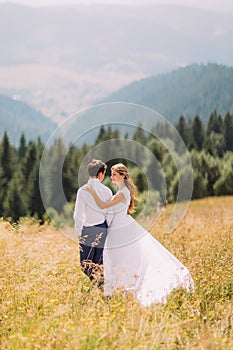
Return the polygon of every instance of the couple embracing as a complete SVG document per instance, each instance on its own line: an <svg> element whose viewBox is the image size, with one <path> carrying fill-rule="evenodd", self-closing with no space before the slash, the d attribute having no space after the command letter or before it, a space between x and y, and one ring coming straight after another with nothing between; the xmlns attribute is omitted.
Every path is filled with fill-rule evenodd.
<svg viewBox="0 0 233 350"><path fill-rule="evenodd" d="M118 186L118 192L113 196L111 190L101 183L104 179L107 167L102 161L93 159L87 166L89 177L88 183L78 190L75 206L74 215L75 227L80 237L80 263L83 271L92 280L97 281L98 285L104 284L104 296L111 296L114 291L118 289L131 292L142 306L149 306L155 303L165 303L170 292L174 289L183 288L190 292L193 288L193 280L187 268L128 214L134 212L134 201L136 197L136 189L126 166L120 162L111 167L111 175L112 183Z"/></svg>

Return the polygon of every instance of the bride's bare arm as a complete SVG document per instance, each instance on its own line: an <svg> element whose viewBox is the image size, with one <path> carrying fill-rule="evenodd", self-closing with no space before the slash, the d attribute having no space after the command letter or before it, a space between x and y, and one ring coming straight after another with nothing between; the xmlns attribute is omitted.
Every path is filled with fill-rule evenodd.
<svg viewBox="0 0 233 350"><path fill-rule="evenodd" d="M101 199L95 191L89 186L87 185L82 188L87 191L92 195L98 206L102 209L108 208L113 206L121 202L125 202L125 198L122 192L118 193L111 198L111 200L105 202L101 200Z"/></svg>

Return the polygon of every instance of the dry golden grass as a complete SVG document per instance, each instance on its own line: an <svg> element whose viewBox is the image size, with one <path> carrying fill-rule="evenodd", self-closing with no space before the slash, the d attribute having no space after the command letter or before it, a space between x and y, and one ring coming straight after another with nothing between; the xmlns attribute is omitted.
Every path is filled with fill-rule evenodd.
<svg viewBox="0 0 233 350"><path fill-rule="evenodd" d="M101 349L139 350L144 349L233 349L232 312L233 274L232 265L233 196L200 200L192 202L185 217L175 231L170 234L163 233L169 214L169 206L150 232L188 267L195 281L195 292L190 294L179 291L172 293L166 306L158 305L143 309L132 297L119 293L108 299L103 297L101 290L90 283L80 270L78 243L64 236L58 229L48 225L39 226L38 223L25 219L16 226L12 226L7 222L0 222L1 251L1 273L0 277L1 307L0 325L1 329L1 349L7 350L32 349L78 349L82 350Z"/></svg>

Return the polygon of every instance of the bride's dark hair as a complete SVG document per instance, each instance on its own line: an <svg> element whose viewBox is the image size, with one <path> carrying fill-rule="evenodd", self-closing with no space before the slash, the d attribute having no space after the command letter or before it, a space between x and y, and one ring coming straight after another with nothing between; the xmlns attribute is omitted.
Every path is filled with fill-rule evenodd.
<svg viewBox="0 0 233 350"><path fill-rule="evenodd" d="M117 172L121 175L124 176L124 180L125 184L129 190L130 192L131 198L130 203L128 209L129 213L133 213L135 210L135 204L134 206L135 201L137 198L137 191L136 187L133 182L130 176L129 172L127 168L124 164L120 163L117 163L111 167L111 170L115 170Z"/></svg>

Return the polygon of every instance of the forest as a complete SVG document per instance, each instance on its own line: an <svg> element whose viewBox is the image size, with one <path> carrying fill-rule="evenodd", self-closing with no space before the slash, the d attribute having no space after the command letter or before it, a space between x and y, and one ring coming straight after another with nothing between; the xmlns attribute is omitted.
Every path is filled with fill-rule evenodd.
<svg viewBox="0 0 233 350"><path fill-rule="evenodd" d="M65 216L67 204L73 207L79 185L78 172L84 158L91 160L92 158L109 159L106 153L111 155L111 159L106 162L108 166L108 175L112 164L121 161L129 167L131 175L137 187L140 200L137 207L137 212L141 211L147 197L148 189L150 190L150 208L155 207L159 202L162 206L166 200L170 203L176 202L179 178L173 154L177 154L178 161L182 163L183 159L175 145L172 154L166 148L159 138L154 137L154 133L145 132L142 125L138 125L133 135L126 134L121 136L119 130L109 125L100 127L97 139L91 144L84 144L80 147L76 145L65 145L62 139L57 139L49 149L49 159L46 169L46 189L50 212L53 212L53 217L60 216L60 222ZM193 181L192 200L210 196L233 195L233 115L229 112L222 116L213 110L206 125L197 114L194 118L187 118L180 116L179 121L175 127L184 142L191 159L193 174ZM16 223L20 217L28 216L36 218L43 222L49 219L41 195L39 179L40 165L45 146L39 137L36 141L27 141L22 133L18 147L13 146L6 130L0 142L0 217ZM65 204L57 199L59 197L56 186L57 165L63 156L64 160L62 167L62 185L67 203ZM129 159L123 157L124 140L136 141L127 144L128 151L134 154L139 151L135 148L135 144L140 144L144 147L133 159L139 158L144 165L140 167ZM159 135L167 135L166 125L154 125ZM143 153L145 149L149 150L157 161L156 166L151 163L155 161L149 158ZM116 141L99 150L95 147L108 140ZM115 191L108 176L106 176L105 183ZM182 172L188 176L184 165Z"/></svg>

